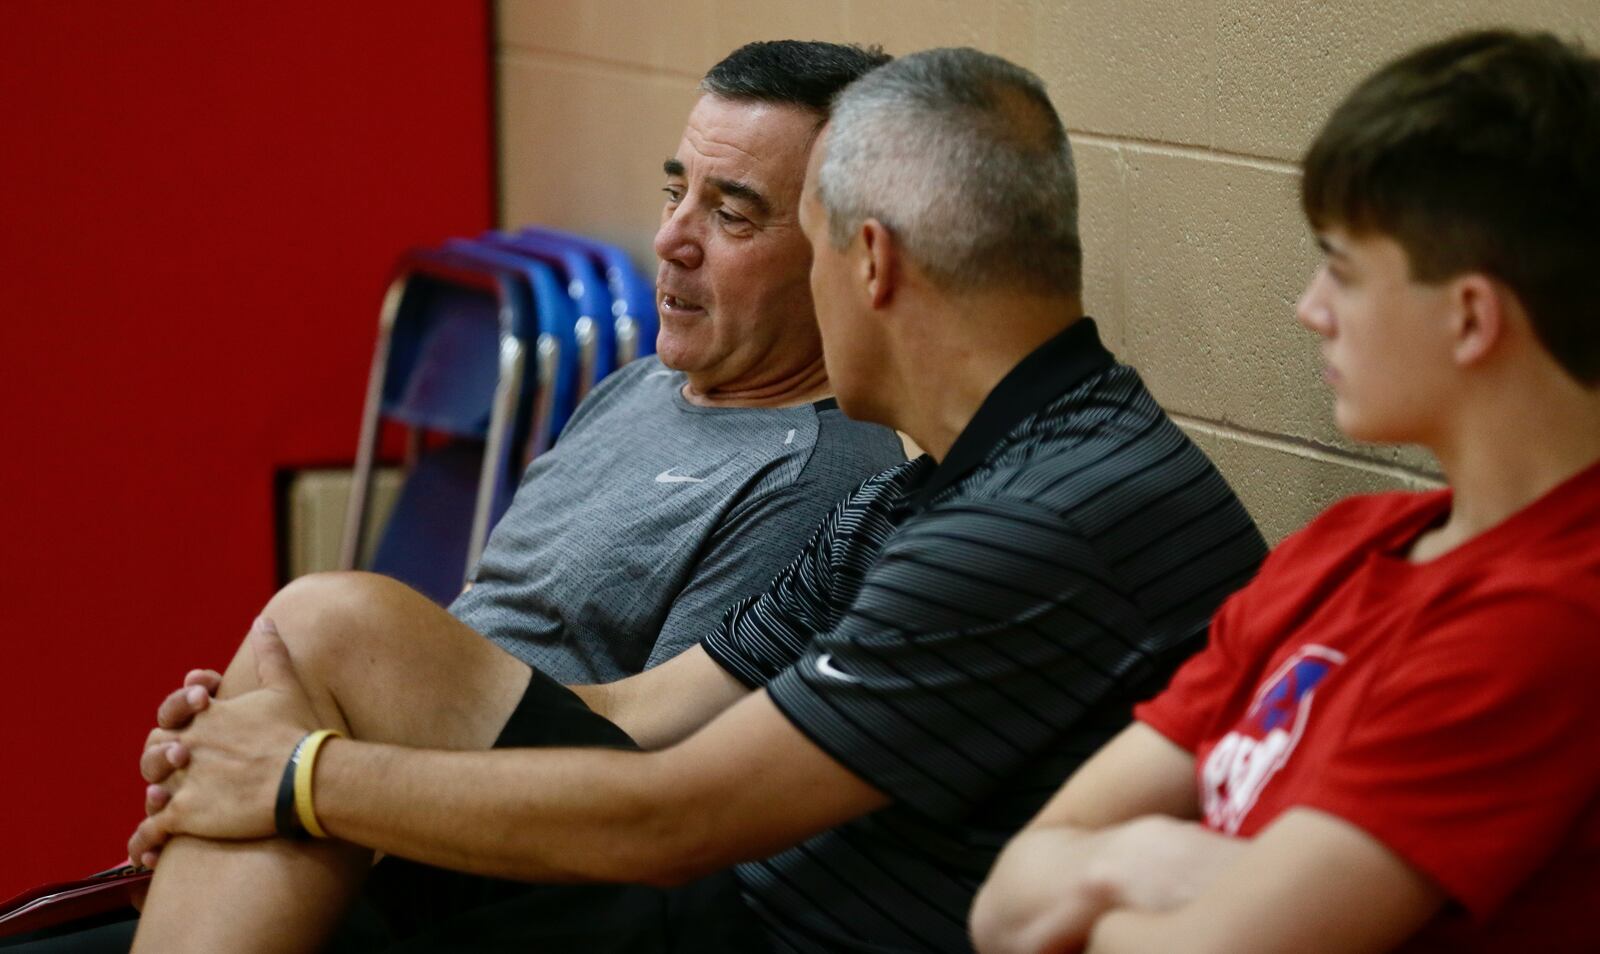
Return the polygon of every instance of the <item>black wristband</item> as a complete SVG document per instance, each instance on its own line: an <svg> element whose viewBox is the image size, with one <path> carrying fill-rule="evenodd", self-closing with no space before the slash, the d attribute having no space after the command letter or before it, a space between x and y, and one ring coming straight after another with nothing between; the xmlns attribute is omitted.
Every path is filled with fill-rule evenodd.
<svg viewBox="0 0 1600 954"><path fill-rule="evenodd" d="M274 807L274 821L277 834L286 838L301 840L308 838L309 834L302 824L296 808L295 789L294 785L297 766L305 741L305 736L296 745L287 762L278 787Z"/></svg>

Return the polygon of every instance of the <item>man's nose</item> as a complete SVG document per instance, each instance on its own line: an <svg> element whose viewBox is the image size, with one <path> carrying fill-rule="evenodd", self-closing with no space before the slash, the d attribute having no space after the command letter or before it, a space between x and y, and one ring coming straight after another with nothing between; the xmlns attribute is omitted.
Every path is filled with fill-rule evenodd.
<svg viewBox="0 0 1600 954"><path fill-rule="evenodd" d="M1332 315L1326 297L1328 278L1325 264L1315 272L1296 304L1296 318L1304 327L1320 336L1327 337L1332 333Z"/></svg>
<svg viewBox="0 0 1600 954"><path fill-rule="evenodd" d="M665 209L653 243L655 254L663 261L667 261L684 268L693 269L699 267L703 259L703 250L699 236L695 234L686 204L680 204L676 207Z"/></svg>

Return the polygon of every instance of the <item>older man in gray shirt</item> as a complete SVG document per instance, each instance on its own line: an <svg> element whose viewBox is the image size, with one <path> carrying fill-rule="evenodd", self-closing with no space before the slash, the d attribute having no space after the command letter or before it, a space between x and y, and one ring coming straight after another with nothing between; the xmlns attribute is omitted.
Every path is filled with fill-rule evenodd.
<svg viewBox="0 0 1600 954"><path fill-rule="evenodd" d="M905 458L899 440L886 428L849 421L831 401L808 283L809 250L795 215L809 144L833 95L851 80L888 59L884 54L836 44L784 42L747 44L712 68L676 154L664 163L666 202L656 240L660 329L657 356L634 363L605 382L581 407L555 448L530 466L510 510L492 534L469 589L450 608L456 618L556 681L569 684L613 681L674 657L713 627L728 604L764 588L836 501L867 477Z"/></svg>

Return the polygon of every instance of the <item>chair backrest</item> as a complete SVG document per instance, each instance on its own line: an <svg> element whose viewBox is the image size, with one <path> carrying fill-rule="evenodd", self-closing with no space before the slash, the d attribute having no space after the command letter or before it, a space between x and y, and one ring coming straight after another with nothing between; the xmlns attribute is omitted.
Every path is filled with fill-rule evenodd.
<svg viewBox="0 0 1600 954"><path fill-rule="evenodd" d="M409 427L407 481L370 567L402 579L442 603L454 597L481 551L497 496L508 500L516 478L518 408L529 403L524 382L525 340L537 330L527 278L516 270L481 262L456 252L417 249L401 257L382 307L340 559L346 569L361 565L360 543L368 514L370 487L382 420L394 420ZM443 447L425 447L424 432L449 435Z"/></svg>
<svg viewBox="0 0 1600 954"><path fill-rule="evenodd" d="M618 367L616 332L611 291L596 262L585 250L571 243L544 236L488 231L473 240L476 244L528 257L552 266L565 281L567 292L574 305L576 313L575 330L578 352L577 402L581 403L588 390Z"/></svg>
<svg viewBox="0 0 1600 954"><path fill-rule="evenodd" d="M598 241L589 237L542 227L530 227L520 231L517 235L550 239L566 243L583 250L598 264L604 274L613 298L613 316L618 344L618 366L640 356L654 353L658 322L654 283L638 272L627 253L619 247Z"/></svg>
<svg viewBox="0 0 1600 954"><path fill-rule="evenodd" d="M526 298L529 326L515 332L534 354L532 403L525 414L519 415L518 435L528 435L522 464L551 446L571 416L581 396L581 356L577 333L577 306L569 294L563 277L551 263L472 239L450 239L442 251L479 267L503 271L515 277Z"/></svg>

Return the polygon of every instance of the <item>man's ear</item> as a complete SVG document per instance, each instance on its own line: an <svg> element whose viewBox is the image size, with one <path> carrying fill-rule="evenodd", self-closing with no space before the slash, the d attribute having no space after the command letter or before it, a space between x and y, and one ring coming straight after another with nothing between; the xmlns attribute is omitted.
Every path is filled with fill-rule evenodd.
<svg viewBox="0 0 1600 954"><path fill-rule="evenodd" d="M893 234L878 220L869 218L862 224L860 234L863 250L860 276L864 282L871 306L876 309L886 307L892 300L901 276L898 250Z"/></svg>
<svg viewBox="0 0 1600 954"><path fill-rule="evenodd" d="M1472 272L1451 280L1452 316L1452 354L1459 365L1467 366L1479 363L1494 350L1505 333L1508 308L1518 307L1511 290L1483 273Z"/></svg>

